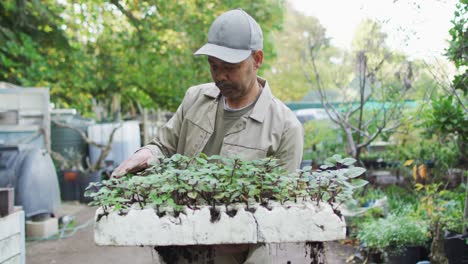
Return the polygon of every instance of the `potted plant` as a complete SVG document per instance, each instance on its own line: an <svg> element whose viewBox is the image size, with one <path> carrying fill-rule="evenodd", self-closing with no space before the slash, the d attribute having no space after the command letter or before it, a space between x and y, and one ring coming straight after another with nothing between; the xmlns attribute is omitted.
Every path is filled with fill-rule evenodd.
<svg viewBox="0 0 468 264"><path fill-rule="evenodd" d="M108 173L109 169L113 168L113 164L105 160L111 150L114 136L118 129L122 127L122 123L112 129L106 144L101 144L89 139L85 132L76 127L55 121L53 121L54 125L71 129L77 132L80 136L88 145L92 145L100 149L99 155L97 159L93 164L88 157L84 158L82 154L76 152L72 149L65 151L65 155L63 155L58 152L52 151L51 153L52 157L58 166L59 171L59 182L61 186L61 195L63 200L78 200L83 203L88 203L92 200L84 195L86 189L91 182L100 182L102 179L102 175ZM86 164L82 164L84 159Z"/></svg>
<svg viewBox="0 0 468 264"><path fill-rule="evenodd" d="M423 216L429 221L432 241L431 246L431 262L440 263L462 263L468 259L466 240L466 233L467 221L463 214L463 208L465 205L465 197L466 187L462 186L452 190L443 189L441 183L438 184L432 184L428 185L416 184L416 190L421 191L420 206L420 210Z"/></svg>
<svg viewBox="0 0 468 264"><path fill-rule="evenodd" d="M371 219L361 225L357 233L357 237L363 245L369 259L378 262L383 262L385 258L391 263L415 263L420 260L421 248L425 246L429 237L428 226L426 222L409 215L404 215L390 214L385 218ZM376 255L381 257L375 257Z"/></svg>
<svg viewBox="0 0 468 264"><path fill-rule="evenodd" d="M379 153L374 153L366 152L361 154L360 159L366 168L367 169L373 169L378 168L380 155Z"/></svg>
<svg viewBox="0 0 468 264"><path fill-rule="evenodd" d="M334 240L344 238L345 232L345 224L338 208L343 202L351 200L354 189L364 186L367 182L356 178L364 173L364 169L352 166L356 160L336 155L326 160L319 171L308 167L289 174L282 170L277 160L270 158L251 161L223 158L219 156L206 157L202 156L191 158L179 155L175 155L170 158L161 158L156 166L148 169L140 175L105 181L90 185L100 187L99 192L87 194L95 200L90 204L102 207L96 212L95 241L102 245L174 245L293 242ZM158 232L158 236L150 235Z"/></svg>
<svg viewBox="0 0 468 264"><path fill-rule="evenodd" d="M465 195L463 188L459 187L451 191L445 190L440 193L441 197L446 201L443 206L444 207L444 211L440 218L440 222L444 230L444 246L445 254L450 264L451 263L468 263L468 234L466 230L468 226L468 222L465 218L464 220L463 211Z"/></svg>

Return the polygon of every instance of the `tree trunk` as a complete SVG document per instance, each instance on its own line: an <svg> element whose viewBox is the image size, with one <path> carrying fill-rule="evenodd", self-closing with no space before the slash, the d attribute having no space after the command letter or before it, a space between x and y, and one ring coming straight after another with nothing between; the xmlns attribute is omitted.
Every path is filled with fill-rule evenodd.
<svg viewBox="0 0 468 264"><path fill-rule="evenodd" d="M355 142L352 135L352 129L348 128L346 128L345 130L346 138L348 143L349 149L349 154L354 158L356 158L357 154L357 150Z"/></svg>
<svg viewBox="0 0 468 264"><path fill-rule="evenodd" d="M465 199L464 218L463 232L464 235L468 235L468 228L467 224L468 218L468 179L467 177L465 184L465 190L466 194Z"/></svg>
<svg viewBox="0 0 468 264"><path fill-rule="evenodd" d="M431 246L431 251L430 258L431 264L449 264L448 260L445 255L444 242L444 236L442 228L439 219L437 219L433 227L433 240Z"/></svg>

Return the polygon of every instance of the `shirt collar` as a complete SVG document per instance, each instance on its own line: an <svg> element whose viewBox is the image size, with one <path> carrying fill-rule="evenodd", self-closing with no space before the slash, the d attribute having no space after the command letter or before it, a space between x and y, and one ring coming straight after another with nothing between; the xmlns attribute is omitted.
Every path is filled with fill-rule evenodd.
<svg viewBox="0 0 468 264"><path fill-rule="evenodd" d="M257 77L257 79L263 87L263 89L251 113L249 117L261 123L263 122L268 108L273 98L270 88L267 81L261 77ZM219 90L213 82L212 85L209 89L205 90L204 95L213 98L217 98L220 94Z"/></svg>

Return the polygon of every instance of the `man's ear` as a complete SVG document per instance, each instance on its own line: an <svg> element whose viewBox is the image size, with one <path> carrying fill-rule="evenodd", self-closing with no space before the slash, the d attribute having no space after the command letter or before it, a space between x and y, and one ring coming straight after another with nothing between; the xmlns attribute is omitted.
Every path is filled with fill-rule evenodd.
<svg viewBox="0 0 468 264"><path fill-rule="evenodd" d="M261 50L256 50L258 51L254 51L252 57L253 55L254 61L254 69L257 70L259 69L262 64L263 60L263 51Z"/></svg>

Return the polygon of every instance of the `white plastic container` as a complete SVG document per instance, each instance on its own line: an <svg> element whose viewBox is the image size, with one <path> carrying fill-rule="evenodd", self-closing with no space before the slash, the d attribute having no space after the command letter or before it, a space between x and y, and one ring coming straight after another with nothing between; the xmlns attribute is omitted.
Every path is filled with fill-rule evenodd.
<svg viewBox="0 0 468 264"><path fill-rule="evenodd" d="M185 207L178 217L167 214L159 218L153 208L137 209L131 209L127 215L119 215L116 211L102 217L103 212L102 208L98 208L95 218L94 235L95 244L103 246L134 246L149 245L156 246L179 245L198 245L258 243L292 243L312 241L317 242L345 239L346 227L344 219L336 215L328 204L303 203L284 205L272 203L271 208L267 209L258 205L253 205L256 209L254 213L244 210L244 205L238 205L236 216L228 216L223 206L216 207L220 213L219 220L212 222L208 205L195 210Z"/></svg>
<svg viewBox="0 0 468 264"><path fill-rule="evenodd" d="M141 147L139 121L126 121L126 122L118 123L97 124L88 127L88 137L93 141L102 144L107 144L110 136L114 128L122 124L121 128L118 128L114 135L111 152L104 160L113 160L116 166L121 163L132 155L137 149ZM93 165L98 160L101 150L95 146L90 146L89 151L90 160Z"/></svg>

